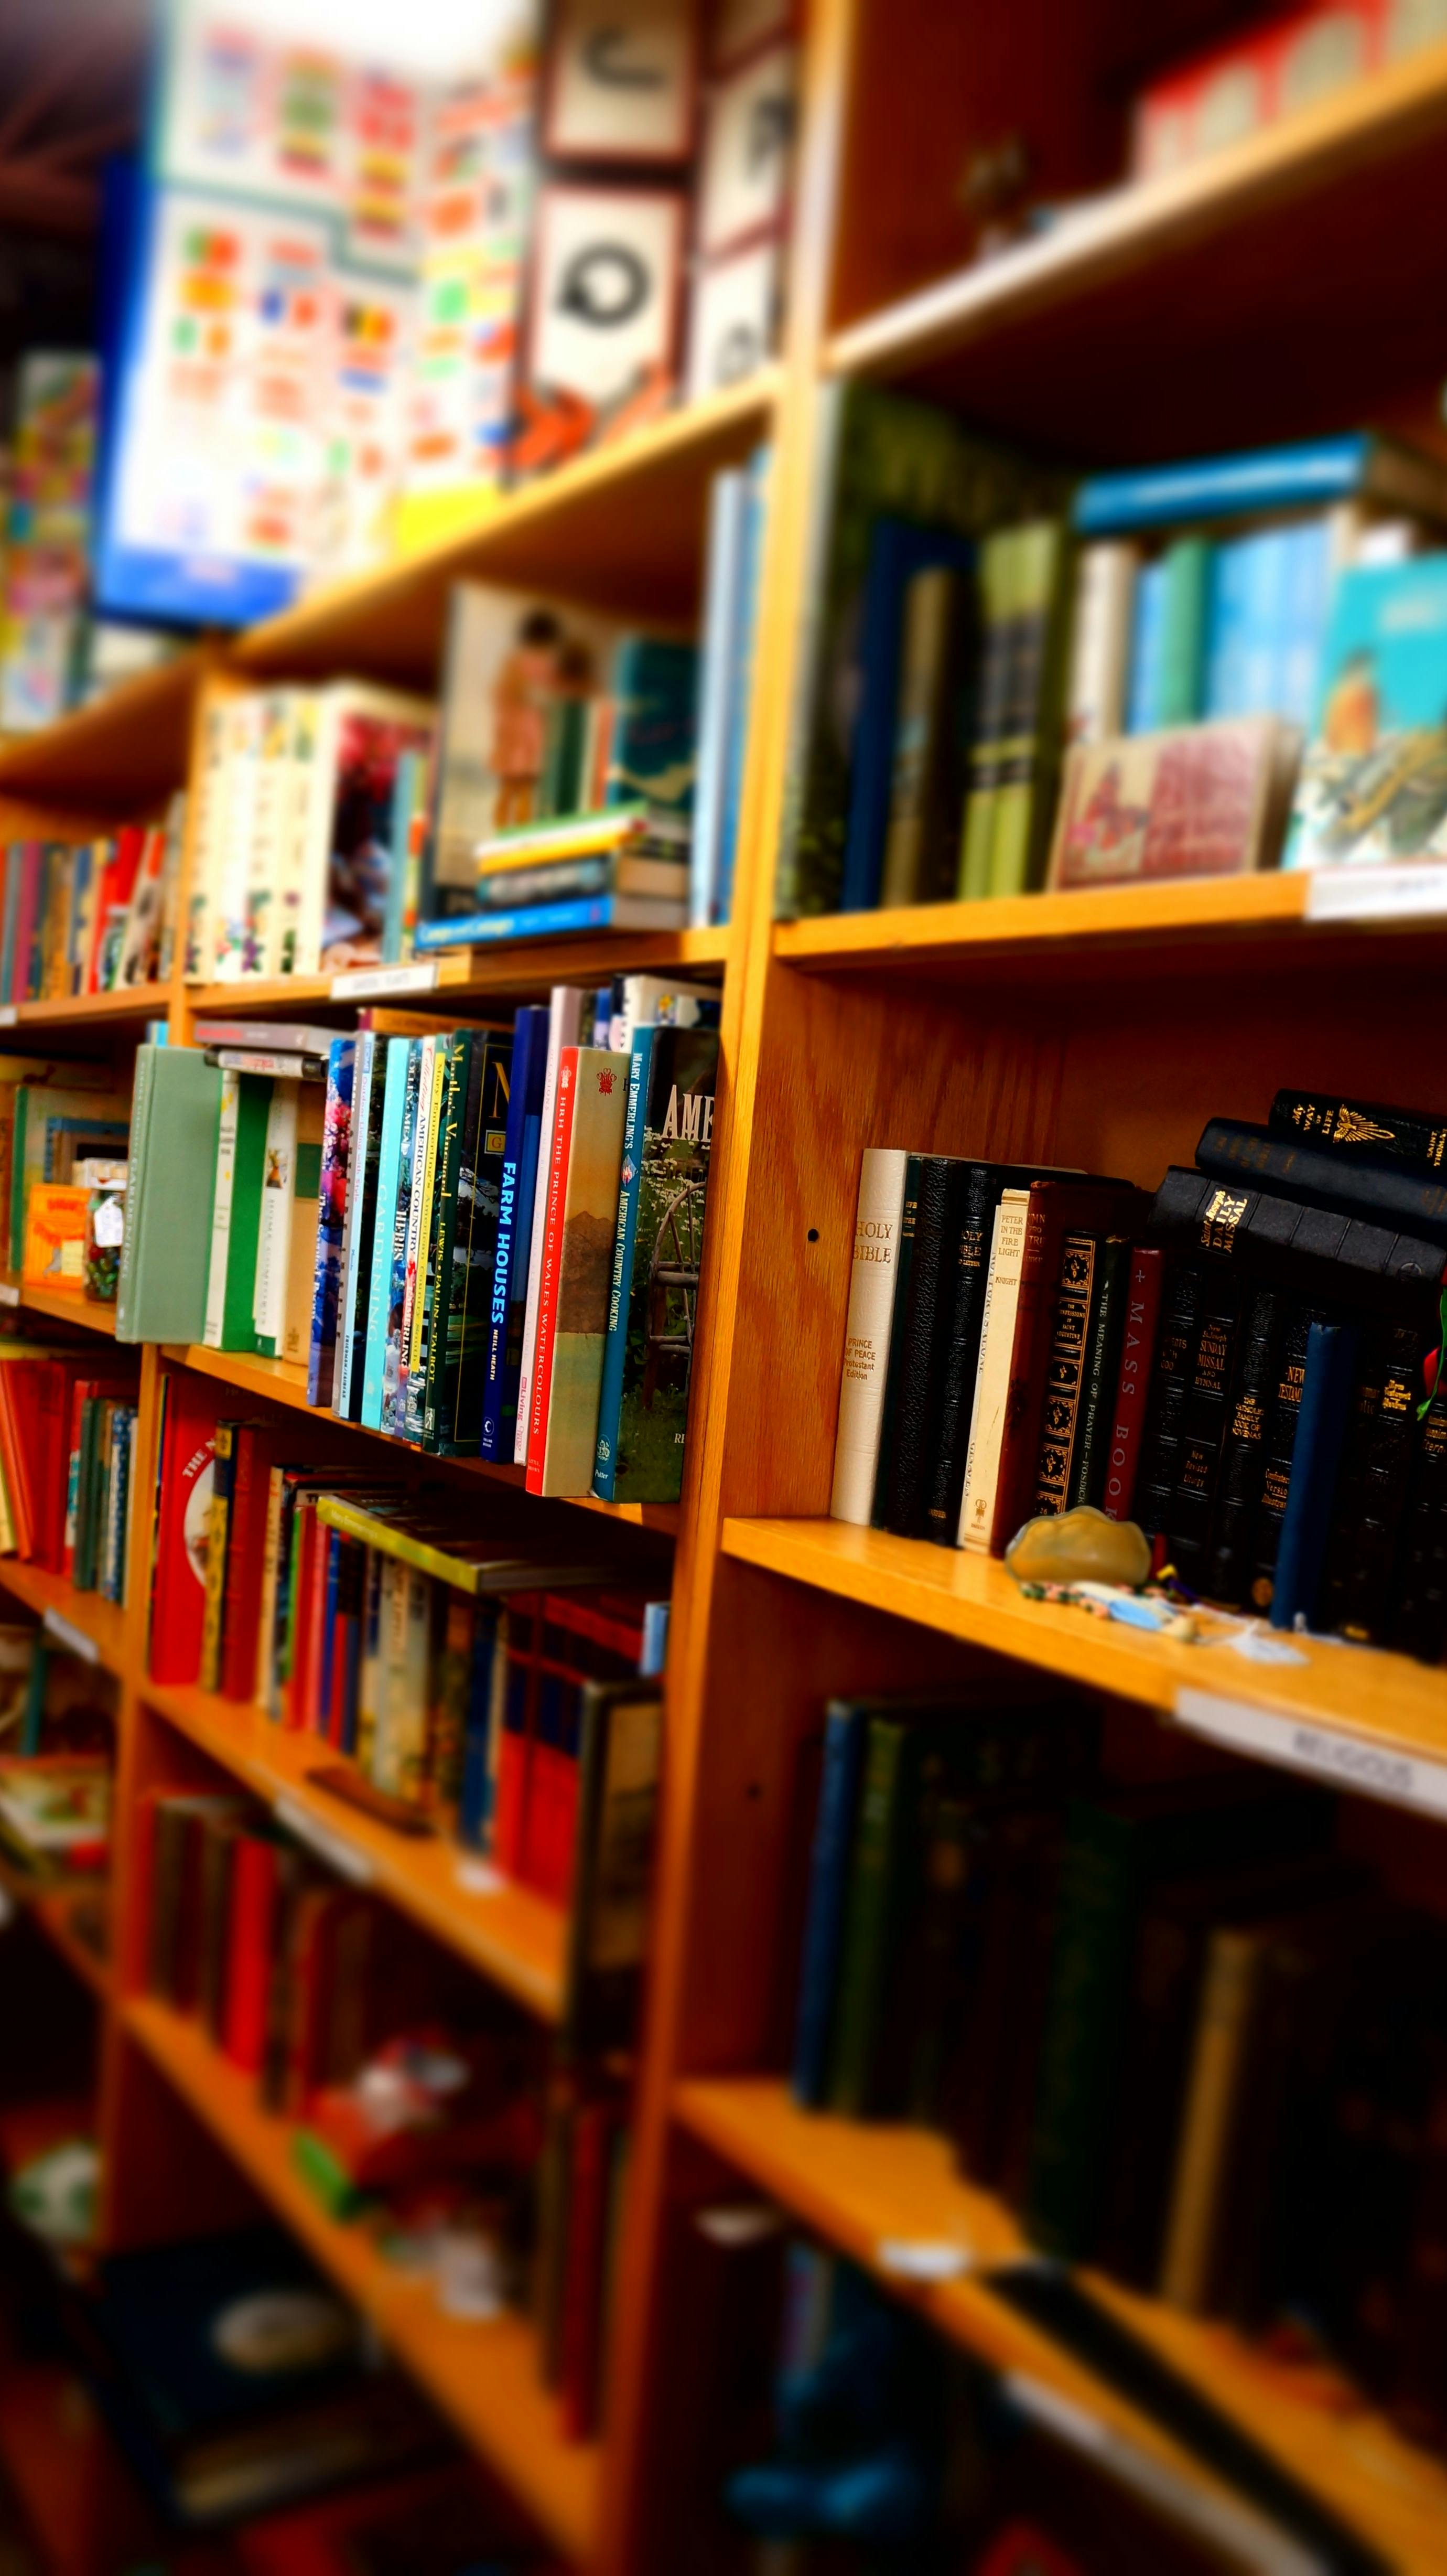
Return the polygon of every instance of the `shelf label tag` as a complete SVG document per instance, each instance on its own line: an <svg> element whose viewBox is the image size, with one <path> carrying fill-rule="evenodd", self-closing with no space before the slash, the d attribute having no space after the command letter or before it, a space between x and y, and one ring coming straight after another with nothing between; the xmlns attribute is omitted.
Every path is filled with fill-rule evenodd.
<svg viewBox="0 0 1447 2576"><path fill-rule="evenodd" d="M456 1866L456 1881L467 1893L482 1897L495 1896L509 1883L504 1875L490 1863L478 1857L460 1859Z"/></svg>
<svg viewBox="0 0 1447 2576"><path fill-rule="evenodd" d="M53 1606L46 1609L42 1625L52 1643L94 1667L100 1663L100 1649L95 1639L63 1616Z"/></svg>
<svg viewBox="0 0 1447 2576"><path fill-rule="evenodd" d="M274 1798L273 1811L278 1822L298 1840L305 1844L330 1867L356 1885L370 1886L375 1872L370 1858L313 1816L283 1792Z"/></svg>
<svg viewBox="0 0 1447 2576"><path fill-rule="evenodd" d="M431 991L436 988L438 977L437 960L383 967L361 967L340 972L331 979L330 996L333 1000L361 1001Z"/></svg>
<svg viewBox="0 0 1447 2576"><path fill-rule="evenodd" d="M1420 1758L1316 1722L1257 1707L1188 1686L1177 1691L1175 1714L1178 1723L1217 1742L1379 1800L1447 1817L1447 1764Z"/></svg>
<svg viewBox="0 0 1447 2576"><path fill-rule="evenodd" d="M1447 914L1447 864L1419 860L1402 863L1318 868L1310 873L1304 917L1310 921L1381 920Z"/></svg>
<svg viewBox="0 0 1447 2576"><path fill-rule="evenodd" d="M21 1292L19 1283L13 1280L0 1279L0 1307L18 1308L21 1301Z"/></svg>
<svg viewBox="0 0 1447 2576"><path fill-rule="evenodd" d="M955 2240L919 2240L882 2239L875 2248L875 2268L888 2276L923 2283L943 2282L956 2278L974 2269L976 2258L967 2246Z"/></svg>
<svg viewBox="0 0 1447 2576"><path fill-rule="evenodd" d="M10 1028L17 1025L19 1017L19 1006L13 1002L0 1005L0 1027Z"/></svg>

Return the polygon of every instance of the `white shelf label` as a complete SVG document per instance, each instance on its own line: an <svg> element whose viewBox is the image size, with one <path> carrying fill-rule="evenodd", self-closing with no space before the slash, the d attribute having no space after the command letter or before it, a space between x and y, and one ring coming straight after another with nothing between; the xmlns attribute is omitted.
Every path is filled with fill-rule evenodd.
<svg viewBox="0 0 1447 2576"><path fill-rule="evenodd" d="M470 1857L459 1860L456 1866L457 1883L469 1894L482 1897L492 1897L500 1893L509 1883L503 1873L490 1863L479 1857Z"/></svg>
<svg viewBox="0 0 1447 2576"><path fill-rule="evenodd" d="M18 1308L21 1301L20 1284L12 1280L0 1280L0 1307Z"/></svg>
<svg viewBox="0 0 1447 2576"><path fill-rule="evenodd" d="M1311 874L1306 897L1306 919L1319 922L1390 919L1447 914L1447 862L1411 861L1405 863L1317 868Z"/></svg>
<svg viewBox="0 0 1447 2576"><path fill-rule="evenodd" d="M942 2282L959 2277L975 2267L975 2257L969 2248L954 2240L907 2240L885 2239L878 2242L875 2255L876 2269L889 2276L924 2283Z"/></svg>
<svg viewBox="0 0 1447 2576"><path fill-rule="evenodd" d="M1180 1724L1217 1742L1385 1802L1447 1816L1447 1764L1415 1757L1320 1723L1257 1707L1187 1686L1177 1693L1174 1715Z"/></svg>
<svg viewBox="0 0 1447 2576"><path fill-rule="evenodd" d="M19 1016L19 1006L13 1002L0 1005L0 1027L13 1027L18 1024Z"/></svg>
<svg viewBox="0 0 1447 2576"><path fill-rule="evenodd" d="M283 1792L274 1798L273 1811L278 1822L299 1841L305 1844L332 1869L359 1886L371 1886L375 1874L370 1858L313 1816Z"/></svg>
<svg viewBox="0 0 1447 2576"><path fill-rule="evenodd" d="M44 1631L53 1643L65 1651L93 1666L100 1663L100 1651L96 1640L51 1607L47 1607L43 1620Z"/></svg>
<svg viewBox="0 0 1447 2576"><path fill-rule="evenodd" d="M439 977L437 960L386 967L364 967L339 972L331 979L330 994L332 999L360 1001L433 991Z"/></svg>

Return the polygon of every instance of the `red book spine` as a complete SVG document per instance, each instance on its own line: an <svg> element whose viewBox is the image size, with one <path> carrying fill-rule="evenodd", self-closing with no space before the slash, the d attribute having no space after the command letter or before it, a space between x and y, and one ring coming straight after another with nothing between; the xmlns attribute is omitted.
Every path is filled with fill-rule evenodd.
<svg viewBox="0 0 1447 2576"><path fill-rule="evenodd" d="M557 1101L545 1219L544 1249L539 1299L526 1486L527 1491L541 1494L545 1456L565 1201L578 1068L579 1048L566 1046L560 1053Z"/></svg>
<svg viewBox="0 0 1447 2576"><path fill-rule="evenodd" d="M1053 1300L1064 1228L1057 1220L1056 1196L1047 1186L1030 1189L1010 1373L992 1524L991 1552L1000 1555L1030 1512L1039 1444Z"/></svg>
<svg viewBox="0 0 1447 2576"><path fill-rule="evenodd" d="M1142 1451L1143 1430L1162 1294L1163 1256L1159 1249L1138 1247L1133 1256L1129 1297L1102 1506L1108 1516L1119 1521L1130 1520Z"/></svg>
<svg viewBox="0 0 1447 2576"><path fill-rule="evenodd" d="M610 2104L590 2103L579 2106L573 2121L571 2190L563 2288L560 2391L564 2439L578 2443L589 2438L596 2427L610 2142L615 2119Z"/></svg>
<svg viewBox="0 0 1447 2576"><path fill-rule="evenodd" d="M221 1695L233 1701L250 1703L255 1690L260 1610L263 1585L270 1449L263 1447L266 1435L253 1426L242 1425L234 1434L233 1491L224 1599L220 1678Z"/></svg>
<svg viewBox="0 0 1447 2576"><path fill-rule="evenodd" d="M34 1489L37 1512L34 1559L47 1570L59 1574L62 1569L69 1460L68 1429L72 1383L67 1363L57 1362L44 1365L38 1373L39 1399L39 1441Z"/></svg>
<svg viewBox="0 0 1447 2576"><path fill-rule="evenodd" d="M265 2049L271 1969L270 1952L271 1922L276 1875L276 1846L268 1841L241 1836L237 1842L234 1859L229 1934L223 2045L225 2054L244 2072L259 2073Z"/></svg>
<svg viewBox="0 0 1447 2576"><path fill-rule="evenodd" d="M15 1535L15 1552L20 1561L29 1560L33 1552L33 1525L28 1483L13 1396L20 1369L13 1363L0 1368L0 1469L3 1473Z"/></svg>
<svg viewBox="0 0 1447 2576"><path fill-rule="evenodd" d="M301 1722L306 1732L325 1737L327 1730L327 1712L323 1705L323 1686L327 1677L326 1648L331 1562L337 1534L317 1524L313 1507L313 1534L310 1591L305 1597L308 1611L307 1670Z"/></svg>
<svg viewBox="0 0 1447 2576"><path fill-rule="evenodd" d="M541 1597L514 1598L508 1610L509 1636L498 1741L496 1795L492 1834L492 1855L497 1867L509 1877L518 1877L523 1858L533 1727L537 1693L537 1642L542 1606ZM525 1631L530 1643L521 1650L515 1640Z"/></svg>

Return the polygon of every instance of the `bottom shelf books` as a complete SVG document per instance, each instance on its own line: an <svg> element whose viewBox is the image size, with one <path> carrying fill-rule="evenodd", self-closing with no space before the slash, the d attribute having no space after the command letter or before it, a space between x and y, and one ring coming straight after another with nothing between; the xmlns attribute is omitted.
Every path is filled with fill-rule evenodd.
<svg viewBox="0 0 1447 2576"><path fill-rule="evenodd" d="M1187 1590L1229 1608L1397 1648L1435 1665L1447 1644L1447 1372L1439 1369L1446 1334L1447 1194L1440 1177L1447 1118L1292 1089L1278 1093L1265 1126L1213 1118L1197 1143L1197 1169L1172 1168L1152 1199L1123 1182L1072 1172L871 1148L863 1156L831 1505L834 1517L1001 1555L1026 1520L1087 1505L1141 1524Z"/></svg>
<svg viewBox="0 0 1447 2576"><path fill-rule="evenodd" d="M521 2307L533 2318L543 2384L557 2393L559 2430L568 2442L585 2442L597 2428L606 2315L619 2224L626 2129L623 2093L596 2054L555 2059L548 2034L360 1889L329 1876L258 1807L234 1795L159 1792L147 1799L150 1890L146 1975L149 1994L192 2024L279 2126L290 2174L329 2221L362 2234L383 2269L430 2284L443 2315L484 2320Z"/></svg>
<svg viewBox="0 0 1447 2576"><path fill-rule="evenodd" d="M793 2067L796 2100L860 2119L915 2120L953 2139L965 2174L1016 2211L1028 2239L1050 2256L1089 2263L1187 2313L1228 2320L1249 2335L1314 2333L1413 2441L1447 2450L1447 2365L1438 2258L1447 2077L1441 2042L1447 1947L1440 1921L1395 1897L1350 1850L1331 1798L1238 1765L1135 1778L1116 1737L1099 1756L1081 1707L841 1700L830 1705L809 1880Z"/></svg>

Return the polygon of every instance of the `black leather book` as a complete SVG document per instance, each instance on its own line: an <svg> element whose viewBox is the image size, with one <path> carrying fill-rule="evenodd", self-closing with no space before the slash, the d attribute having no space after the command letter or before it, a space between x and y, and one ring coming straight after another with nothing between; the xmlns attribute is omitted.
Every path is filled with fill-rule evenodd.
<svg viewBox="0 0 1447 2576"><path fill-rule="evenodd" d="M1381 1643L1416 1442L1416 1410L1421 1391L1422 1338L1415 1326L1380 1326L1362 1335L1358 1370L1318 1613L1323 1628L1339 1629L1361 1641Z"/></svg>
<svg viewBox="0 0 1447 2576"><path fill-rule="evenodd" d="M1426 1113L1377 1104L1344 1101L1336 1094L1284 1089L1277 1092L1269 1114L1269 1132L1323 1149L1342 1162L1364 1160L1406 1168L1428 1178L1447 1172L1447 1113Z"/></svg>
<svg viewBox="0 0 1447 2576"><path fill-rule="evenodd" d="M1067 1498L1067 1509L1083 1503L1099 1507L1104 1494L1134 1248L1125 1236L1107 1236L1099 1245L1096 1268L1096 1291L1088 1328L1080 1406Z"/></svg>
<svg viewBox="0 0 1447 2576"><path fill-rule="evenodd" d="M1447 1382L1446 1370L1439 1377L1428 1412L1419 1427L1406 1504L1395 1606L1390 1625L1390 1643L1428 1663L1440 1663L1447 1638Z"/></svg>
<svg viewBox="0 0 1447 2576"><path fill-rule="evenodd" d="M908 1231L913 1196L912 1237L907 1281L902 1280L903 1313L898 1370L889 1428L888 1477L884 1498L884 1526L900 1536L918 1536L924 1527L924 1486L943 1350L942 1311L947 1310L950 1276L969 1167L949 1157L921 1156L916 1191L906 1181L905 1224Z"/></svg>
<svg viewBox="0 0 1447 2576"><path fill-rule="evenodd" d="M1196 1592L1204 1588L1207 1550L1243 1311L1249 1297L1249 1284L1232 1267L1208 1263L1204 1266L1201 1308L1182 1408L1175 1485L1166 1522L1168 1553L1182 1580Z"/></svg>
<svg viewBox="0 0 1447 2576"><path fill-rule="evenodd" d="M1240 1334L1216 1490L1216 1501L1201 1587L1208 1598L1237 1609L1246 1601L1251 1569L1251 1547L1265 1467L1268 1409L1272 1398L1285 1302L1278 1290L1257 1287L1248 1301Z"/></svg>
<svg viewBox="0 0 1447 2576"><path fill-rule="evenodd" d="M1287 1198L1408 1230L1426 1240L1447 1245L1447 1177L1423 1177L1399 1165L1381 1164L1284 1139L1267 1127L1220 1119L1209 1122L1198 1144L1196 1160L1201 1172L1229 1182L1240 1178Z"/></svg>
<svg viewBox="0 0 1447 2576"><path fill-rule="evenodd" d="M1065 1509L1079 1419L1089 1327L1096 1299L1100 1239L1087 1233L1068 1233L1064 1238L1053 1306L1040 1439L1031 1507L1032 1515L1058 1515Z"/></svg>
<svg viewBox="0 0 1447 2576"><path fill-rule="evenodd" d="M1175 1264L1167 1280L1153 1365L1148 1418L1136 1498L1136 1518L1147 1533L1155 1535L1166 1531L1175 1486L1182 1419L1204 1294L1204 1268L1198 1261Z"/></svg>
<svg viewBox="0 0 1447 2576"><path fill-rule="evenodd" d="M1173 1166L1157 1192L1146 1238L1191 1258L1209 1255L1237 1265L1251 1276L1302 1295L1358 1300L1404 1319L1404 1292L1416 1292L1426 1318L1447 1261L1443 1246L1391 1225L1383 1226L1256 1188L1243 1179L1230 1181Z"/></svg>

